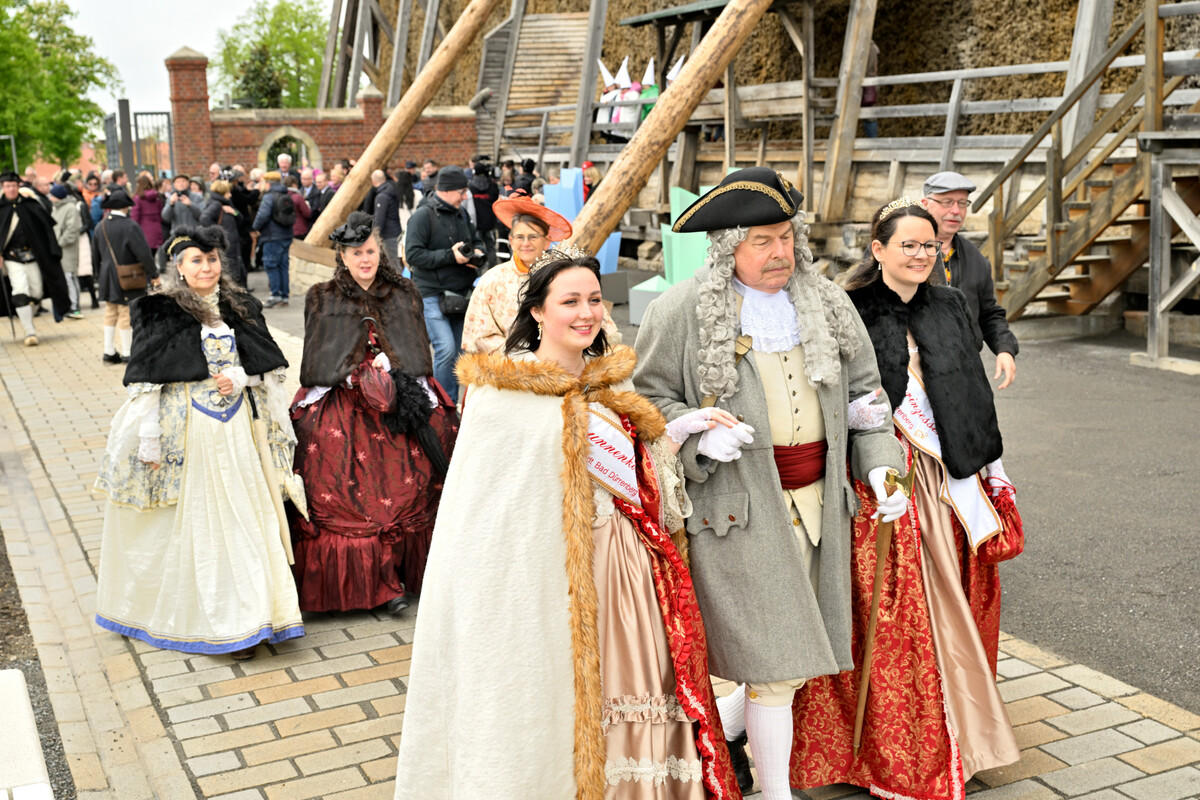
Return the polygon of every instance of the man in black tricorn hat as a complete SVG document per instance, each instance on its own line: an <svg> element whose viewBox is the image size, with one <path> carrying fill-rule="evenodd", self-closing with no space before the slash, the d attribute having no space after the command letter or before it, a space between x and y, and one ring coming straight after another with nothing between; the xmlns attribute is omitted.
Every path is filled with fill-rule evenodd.
<svg viewBox="0 0 1200 800"><path fill-rule="evenodd" d="M11 311L16 313L23 327L25 346L35 346L39 342L33 323L35 308L46 295L52 299L55 320L60 321L71 310L69 292L61 264L61 250L53 231L55 222L37 200L20 194L21 179L14 171L0 172L0 251L3 255L4 271L11 287ZM6 304L3 313L10 314L10 307Z"/></svg>
<svg viewBox="0 0 1200 800"><path fill-rule="evenodd" d="M679 453L693 510L687 522L692 573L708 637L711 673L744 685L718 703L740 784L749 789L750 775L743 746L748 736L765 800L788 800L794 693L810 678L852 669L850 593L851 524L855 501L845 470L874 486L883 520L899 518L908 504L900 492L888 499L884 483L888 467L904 473L904 456L894 435L869 336L844 291L814 270L799 193L778 172L758 166L734 172L677 217L674 232L708 232L708 258L692 278L671 288L649 306L635 344L640 361L634 376L635 388L654 402L669 420L717 403L741 421L734 429L719 425L687 439ZM848 430L849 410L872 418L859 430Z"/></svg>

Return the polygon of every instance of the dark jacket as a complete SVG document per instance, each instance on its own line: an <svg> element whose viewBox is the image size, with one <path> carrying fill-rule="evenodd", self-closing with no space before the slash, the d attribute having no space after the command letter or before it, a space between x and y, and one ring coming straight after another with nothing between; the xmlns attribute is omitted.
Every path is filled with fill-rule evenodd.
<svg viewBox="0 0 1200 800"><path fill-rule="evenodd" d="M500 197L499 186L485 174L477 172L472 178L469 185L474 204L476 225L478 231L484 233L495 229L497 221L492 208L493 203Z"/></svg>
<svg viewBox="0 0 1200 800"><path fill-rule="evenodd" d="M325 188L320 192L319 201L319 210L318 214L328 208L337 189L327 184Z"/></svg>
<svg viewBox="0 0 1200 800"><path fill-rule="evenodd" d="M164 236L162 215L164 200L156 190L151 189L133 197L134 206L130 210L130 218L137 222L142 229L149 247L154 250L162 246Z"/></svg>
<svg viewBox="0 0 1200 800"><path fill-rule="evenodd" d="M397 191L392 181L385 181L375 191L374 205L372 210L375 226L382 238L386 240L398 238L404 231L399 220L399 200Z"/></svg>
<svg viewBox="0 0 1200 800"><path fill-rule="evenodd" d="M249 239L255 214L255 209L260 193L256 190L247 189L243 183L234 182L231 187L231 202L234 208L239 212L238 222L239 235L245 239Z"/></svg>
<svg viewBox="0 0 1200 800"><path fill-rule="evenodd" d="M966 478L1002 455L1003 448L991 387L979 356L980 337L961 291L949 287L922 285L907 304L880 279L871 284L848 293L868 331L875 353L883 388L892 407L898 406L905 396L908 383L909 356L906 331L911 330L920 352L924 382L939 434L943 460L951 477Z"/></svg>
<svg viewBox="0 0 1200 800"><path fill-rule="evenodd" d="M332 280L313 285L307 292L305 307L305 342L300 374L301 386L338 386L365 358L367 351L366 333L362 321L364 317L372 317L378 322L377 341L393 367L414 376L430 376L433 369L429 338L425 328L421 296L410 280L397 276L390 280L383 272L378 273L369 291L363 290L345 269L339 269Z"/></svg>
<svg viewBox="0 0 1200 800"><path fill-rule="evenodd" d="M260 241L264 242L273 241L289 241L294 238L292 227L279 225L272 218L272 210L274 206L288 192L282 183L273 183L270 187L269 191L262 196L252 227L255 231L261 231Z"/></svg>
<svg viewBox="0 0 1200 800"><path fill-rule="evenodd" d="M316 221L320 213L321 207L321 193L317 188L315 184L306 187L300 186L300 192L308 206L310 210L309 225Z"/></svg>
<svg viewBox="0 0 1200 800"><path fill-rule="evenodd" d="M457 241L484 252L485 245L463 210L454 208L435 194L430 194L412 214L405 238L405 256L422 297L438 296L445 291L464 293L470 289L478 275L475 268L456 262L451 248Z"/></svg>
<svg viewBox="0 0 1200 800"><path fill-rule="evenodd" d="M126 291L121 288L115 264L142 263L149 282L158 276L158 270L153 256L141 227L129 217L109 213L97 226L92 236L92 251L93 273L96 277L99 299L104 302L126 304L146 294L145 290Z"/></svg>
<svg viewBox="0 0 1200 800"><path fill-rule="evenodd" d="M61 264L62 251L54 232L55 223L52 217L37 200L18 195L15 202L0 198L0 251L14 241L9 236L13 213L17 215L19 222L18 240L30 248L39 267L43 284L43 296L52 298L56 317L60 318L69 312L71 308L66 279ZM3 291L11 291L8 282L4 280Z"/></svg>
<svg viewBox="0 0 1200 800"><path fill-rule="evenodd" d="M289 190L295 210L296 218L292 228L294 237L298 238L302 238L307 234L311 227L312 217L312 211L302 192L298 190L294 191Z"/></svg>
<svg viewBox="0 0 1200 800"><path fill-rule="evenodd" d="M991 265L975 245L957 233L952 240L953 254L946 265L951 273L950 286L959 289L965 297L975 327L993 353L1007 352L1016 357L1019 348L1017 340L1008 325L1004 308L996 301Z"/></svg>
<svg viewBox="0 0 1200 800"><path fill-rule="evenodd" d="M200 225L205 226L219 225L225 233L228 243L223 267L238 283L245 279L245 268L241 258L240 223L240 214L229 199L211 193L206 200L200 219ZM234 208L235 213L230 213L223 209L227 206Z"/></svg>
<svg viewBox="0 0 1200 800"><path fill-rule="evenodd" d="M138 299L130 305L130 316L133 333L133 342L124 377L124 385L142 382L159 384L204 380L210 377L208 364L201 345L201 323L179 306L175 299L167 295L157 294ZM260 302L252 296L246 296L250 322L242 319L224 299L219 304L222 319L234 332L236 346L242 367L248 375L260 375L288 365L284 355L269 333Z"/></svg>

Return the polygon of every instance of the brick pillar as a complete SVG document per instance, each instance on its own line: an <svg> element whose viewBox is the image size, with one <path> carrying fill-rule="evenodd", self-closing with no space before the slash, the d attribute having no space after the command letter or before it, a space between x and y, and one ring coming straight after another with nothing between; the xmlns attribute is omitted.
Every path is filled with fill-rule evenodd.
<svg viewBox="0 0 1200 800"><path fill-rule="evenodd" d="M363 120L364 140L369 143L373 139L383 123L383 116L382 112L384 99L383 95L371 83L357 95L357 102L363 113Z"/></svg>
<svg viewBox="0 0 1200 800"><path fill-rule="evenodd" d="M168 57L165 62L169 75L176 172L191 175L206 174L207 166L212 161L213 143L206 72L208 60L204 55L184 46Z"/></svg>

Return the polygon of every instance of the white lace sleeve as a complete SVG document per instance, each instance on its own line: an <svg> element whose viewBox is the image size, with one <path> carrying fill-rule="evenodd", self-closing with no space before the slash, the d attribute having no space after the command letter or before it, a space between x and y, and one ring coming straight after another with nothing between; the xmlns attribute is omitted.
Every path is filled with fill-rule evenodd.
<svg viewBox="0 0 1200 800"><path fill-rule="evenodd" d="M302 408L316 403L330 391L331 387L323 386L318 386L307 389L305 396L295 404L297 408Z"/></svg>
<svg viewBox="0 0 1200 800"><path fill-rule="evenodd" d="M267 417L277 423L291 442L295 441L293 429L291 424L288 403L288 398L284 385L286 374L286 369L281 367L261 377L266 390L267 404ZM308 396L299 404L304 405L308 404ZM318 387L327 391L328 387ZM309 391L310 396L313 390Z"/></svg>
<svg viewBox="0 0 1200 800"><path fill-rule="evenodd" d="M162 435L159 420L159 404L162 386L158 384L138 383L128 387L128 399L114 417L106 450L110 458L117 459L125 456L140 449L142 438L157 438Z"/></svg>

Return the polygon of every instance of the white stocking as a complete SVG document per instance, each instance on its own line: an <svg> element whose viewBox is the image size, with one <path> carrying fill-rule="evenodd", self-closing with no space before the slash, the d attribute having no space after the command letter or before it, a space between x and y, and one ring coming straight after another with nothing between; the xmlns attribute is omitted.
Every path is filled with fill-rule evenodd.
<svg viewBox="0 0 1200 800"><path fill-rule="evenodd" d="M793 717L791 703L780 706L764 706L749 701L745 706L744 716L750 749L757 772L757 777L763 800L792 800L789 773L793 733Z"/></svg>
<svg viewBox="0 0 1200 800"><path fill-rule="evenodd" d="M738 684L733 692L725 697L716 699L716 704L720 717L726 740L731 741L738 739L746 730L745 715L746 696L744 684Z"/></svg>
<svg viewBox="0 0 1200 800"><path fill-rule="evenodd" d="M116 326L103 326L104 340L104 355L115 355L115 344Z"/></svg>
<svg viewBox="0 0 1200 800"><path fill-rule="evenodd" d="M16 309L17 316L23 327L26 336L31 336L35 335L35 331L33 323L34 309L31 305L26 304L21 306Z"/></svg>
<svg viewBox="0 0 1200 800"><path fill-rule="evenodd" d="M122 355L128 358L131 352L132 338L132 328L128 329L120 329L119 331L122 348Z"/></svg>

